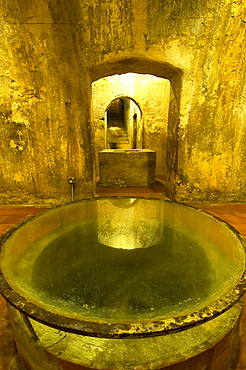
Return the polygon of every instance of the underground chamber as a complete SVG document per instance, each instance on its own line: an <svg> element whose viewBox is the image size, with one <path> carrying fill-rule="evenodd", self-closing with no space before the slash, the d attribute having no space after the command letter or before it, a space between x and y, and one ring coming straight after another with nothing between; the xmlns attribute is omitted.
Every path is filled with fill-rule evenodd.
<svg viewBox="0 0 246 370"><path fill-rule="evenodd" d="M235 361L238 348L240 315L242 310L242 299L245 289L245 253L243 239L238 232L224 222L204 212L185 205L163 200L143 198L112 197L85 200L64 205L44 212L19 225L4 235L1 240L1 293L8 303L14 337L24 368L28 370L71 369L150 369L195 370L199 369L224 370L231 368Z"/></svg>

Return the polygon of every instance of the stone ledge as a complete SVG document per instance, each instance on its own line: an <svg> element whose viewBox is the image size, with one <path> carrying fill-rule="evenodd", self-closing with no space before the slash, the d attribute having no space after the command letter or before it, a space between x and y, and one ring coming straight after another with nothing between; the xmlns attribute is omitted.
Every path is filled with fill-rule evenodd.
<svg viewBox="0 0 246 370"><path fill-rule="evenodd" d="M152 150L142 149L134 149L120 150L122 149L111 150L107 149L99 152L100 185L100 186L105 187L148 187L155 183L156 159L156 152Z"/></svg>

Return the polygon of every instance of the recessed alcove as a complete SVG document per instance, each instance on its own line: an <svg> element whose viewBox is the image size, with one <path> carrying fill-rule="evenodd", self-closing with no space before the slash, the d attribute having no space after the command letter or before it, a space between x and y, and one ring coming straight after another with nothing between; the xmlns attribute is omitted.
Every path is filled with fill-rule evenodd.
<svg viewBox="0 0 246 370"><path fill-rule="evenodd" d="M175 174L177 151L177 132L179 116L179 100L181 85L181 72L177 69L169 65L159 64L155 62L152 63L144 61L130 60L120 67L120 62L114 64L111 71L107 76L108 69L108 65L101 69L103 77L95 79L92 84L92 140L94 151L94 162L95 177L99 182L100 176L98 153L105 149L142 149L156 152L156 173L162 177L166 186L168 195L172 198L173 188L173 179ZM124 130L123 138L119 144L114 144L110 148L108 129L112 119L112 114L109 110L118 105L118 110L122 109L126 119L127 124L121 126Z"/></svg>

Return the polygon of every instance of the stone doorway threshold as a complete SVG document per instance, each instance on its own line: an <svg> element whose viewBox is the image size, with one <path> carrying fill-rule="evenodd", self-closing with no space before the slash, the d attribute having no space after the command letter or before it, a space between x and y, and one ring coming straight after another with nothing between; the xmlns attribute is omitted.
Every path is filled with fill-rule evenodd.
<svg viewBox="0 0 246 370"><path fill-rule="evenodd" d="M164 176L162 175L157 175L155 181L155 183L149 187L101 187L99 184L99 178L96 185L96 196L100 197L115 196L135 196L155 198L162 199L169 199L166 195L166 188L164 184Z"/></svg>

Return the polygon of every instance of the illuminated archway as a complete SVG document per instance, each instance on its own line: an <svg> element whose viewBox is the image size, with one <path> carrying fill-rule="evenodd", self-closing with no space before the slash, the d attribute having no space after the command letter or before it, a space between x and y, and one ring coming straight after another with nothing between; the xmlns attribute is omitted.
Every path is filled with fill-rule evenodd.
<svg viewBox="0 0 246 370"><path fill-rule="evenodd" d="M111 101L107 108L105 112L105 148L116 149L136 149L142 147L142 113L140 108L136 101L131 98L126 96L122 96Z"/></svg>
<svg viewBox="0 0 246 370"><path fill-rule="evenodd" d="M123 96L131 97L137 101L143 114L143 124L145 128L141 134L142 140L141 147L151 149L157 148L158 152L159 169L157 171L161 174L166 186L167 194L171 199L175 199L175 179L177 167L178 136L179 120L179 110L182 76L182 71L178 68L165 62L161 62L145 59L129 58L129 59L114 61L101 64L93 67L91 71L92 85L92 111L94 112L92 132L94 133L93 142L95 157L95 168L97 168L97 153L105 148L105 120L106 122L105 112L110 102ZM143 109L143 102L134 94L120 90L115 93L111 97L107 97L107 93L101 93L108 102L102 104L94 101L94 97L99 95L94 93L94 83L101 80L103 85L107 86L107 80L116 76L119 78L128 75L133 74L144 76L151 76L154 78L159 78L169 83L169 93L168 106L166 110L167 115L166 119L156 123L155 130L160 130L164 127L166 131L165 136L159 141L154 139L154 126L147 123L149 116L148 109ZM100 146L97 139L102 135ZM157 104L159 108L163 104ZM95 115L95 109L99 110Z"/></svg>

